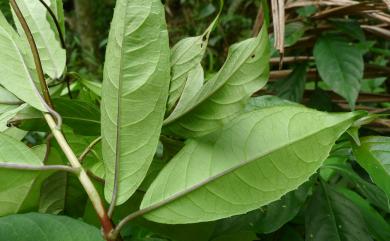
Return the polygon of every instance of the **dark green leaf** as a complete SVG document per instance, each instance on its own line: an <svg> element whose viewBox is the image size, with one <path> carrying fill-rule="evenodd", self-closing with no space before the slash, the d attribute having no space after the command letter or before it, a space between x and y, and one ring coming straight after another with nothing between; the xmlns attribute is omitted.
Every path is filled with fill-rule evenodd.
<svg viewBox="0 0 390 241"><path fill-rule="evenodd" d="M324 81L337 93L344 97L348 101L351 108L354 109L355 103L359 93L361 84L360 84L363 77L364 65L362 53L352 45L345 41L331 36L324 36L319 39L315 45L314 50L314 55L319 74Z"/></svg>
<svg viewBox="0 0 390 241"><path fill-rule="evenodd" d="M46 240L55 241L104 241L100 234L100 230L94 227L88 225L80 221L67 217L44 214L30 213L31 214L15 215L0 218L0 241L42 241Z"/></svg>
<svg viewBox="0 0 390 241"><path fill-rule="evenodd" d="M306 211L306 216L305 220L306 224L306 241L372 241L364 220L358 208L351 201L335 191L329 186L322 182L321 182L312 198Z"/></svg>

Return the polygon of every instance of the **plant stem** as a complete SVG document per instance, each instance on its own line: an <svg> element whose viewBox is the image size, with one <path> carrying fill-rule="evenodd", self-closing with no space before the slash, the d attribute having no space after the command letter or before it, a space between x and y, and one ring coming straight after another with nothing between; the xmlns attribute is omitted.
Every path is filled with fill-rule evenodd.
<svg viewBox="0 0 390 241"><path fill-rule="evenodd" d="M37 47L30 29L26 21L15 0L10 0L10 3L25 33L33 55L36 68L36 72L37 72L40 84L43 94L45 101L50 108L53 108L53 106L50 95L49 90L46 83L44 75L41 61Z"/></svg>
<svg viewBox="0 0 390 241"><path fill-rule="evenodd" d="M72 173L77 174L79 173L80 169L71 167L64 165L42 165L44 166L34 165L19 164L13 163L0 163L0 169L5 169L31 171L63 171Z"/></svg>
<svg viewBox="0 0 390 241"><path fill-rule="evenodd" d="M89 145L83 152L79 157L79 160L82 164L82 162L85 158L91 151L94 147L96 145L102 140L102 137L101 136L97 138L89 144Z"/></svg>
<svg viewBox="0 0 390 241"><path fill-rule="evenodd" d="M114 241L115 239L109 238L109 234L113 231L113 226L110 219L109 219L106 211L103 205L103 203L95 187L85 171L81 165L77 157L72 150L61 131L57 129L57 125L53 118L50 114L45 113L44 116L53 134L62 150L69 161L72 167L80 169L78 176L80 182L84 188L96 211L102 225L103 231L107 241Z"/></svg>

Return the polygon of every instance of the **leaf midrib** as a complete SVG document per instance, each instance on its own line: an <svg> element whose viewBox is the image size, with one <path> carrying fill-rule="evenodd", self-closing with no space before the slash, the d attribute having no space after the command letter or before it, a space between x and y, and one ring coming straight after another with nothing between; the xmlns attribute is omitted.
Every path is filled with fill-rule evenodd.
<svg viewBox="0 0 390 241"><path fill-rule="evenodd" d="M180 192L174 194L169 197L155 203L144 208L139 211L143 215L147 214L180 198L199 189L208 184L219 179L220 178L233 172L248 164L249 164L259 159L271 154L276 151L297 143L311 137L316 135L321 132L333 128L334 126L338 126L350 121L352 117L344 121L337 123L337 125L332 125L324 128L320 131L318 131L297 139L292 142L286 144L273 149L267 152L262 154L262 156L250 159L250 160L240 163L218 174L208 178L203 181L188 188Z"/></svg>

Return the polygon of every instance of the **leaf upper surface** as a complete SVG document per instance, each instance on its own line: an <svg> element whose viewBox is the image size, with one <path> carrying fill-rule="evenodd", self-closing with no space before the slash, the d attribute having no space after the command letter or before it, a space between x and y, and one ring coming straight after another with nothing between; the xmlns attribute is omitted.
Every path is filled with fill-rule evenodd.
<svg viewBox="0 0 390 241"><path fill-rule="evenodd" d="M104 241L100 234L100 230L92 226L86 224L78 220L63 216L59 216L44 214L30 213L28 214L14 215L0 218L0 241L32 241L30 240L42 241Z"/></svg>

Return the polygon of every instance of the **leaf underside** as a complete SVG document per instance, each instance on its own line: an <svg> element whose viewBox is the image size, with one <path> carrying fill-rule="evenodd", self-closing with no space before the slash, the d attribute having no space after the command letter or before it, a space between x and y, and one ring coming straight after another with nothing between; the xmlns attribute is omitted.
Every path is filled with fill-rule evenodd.
<svg viewBox="0 0 390 241"><path fill-rule="evenodd" d="M196 140L189 140L186 145L168 164L160 173L147 192L140 208L155 208L150 213L146 214L145 218L158 222L174 224L179 223L191 223L215 220L250 211L260 207L278 199L288 192L295 189L309 178L322 164L327 157L332 147L341 134L350 126L353 121L355 114L328 114L301 107L291 106L273 107L247 113L237 118L229 125L220 131Z"/></svg>
<svg viewBox="0 0 390 241"><path fill-rule="evenodd" d="M136 190L145 176L156 151L162 124L168 92L170 76L170 67L169 60L170 54L168 36L165 21L164 8L160 0L118 0L115 10L108 42L105 65L101 108L102 112L102 120L103 154L106 170L105 196L107 201L111 202L116 181L118 185L117 205L124 203Z"/></svg>

